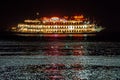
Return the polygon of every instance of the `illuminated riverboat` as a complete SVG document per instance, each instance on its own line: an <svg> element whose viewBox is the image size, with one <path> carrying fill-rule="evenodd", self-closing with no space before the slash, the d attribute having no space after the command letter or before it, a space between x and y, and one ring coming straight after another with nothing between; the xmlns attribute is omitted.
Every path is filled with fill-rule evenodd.
<svg viewBox="0 0 120 80"><path fill-rule="evenodd" d="M23 34L30 34L32 36L44 36L42 35L47 36L64 36L68 35L73 36L79 36L83 34L94 34L94 33L102 31L103 29L105 29L100 26L98 26L94 23L93 23L82 15L78 15L80 16L75 16L67 17L69 16L57 17L42 17L38 19L31 20L27 19L29 20L24 20L24 22L22 23L20 23L16 26L11 28L11 31L16 33L17 34L23 35L26 36Z"/></svg>

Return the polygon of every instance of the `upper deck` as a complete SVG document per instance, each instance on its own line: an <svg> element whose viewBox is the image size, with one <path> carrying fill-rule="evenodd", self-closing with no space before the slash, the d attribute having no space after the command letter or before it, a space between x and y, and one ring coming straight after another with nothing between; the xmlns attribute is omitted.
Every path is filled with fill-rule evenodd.
<svg viewBox="0 0 120 80"><path fill-rule="evenodd" d="M24 23L29 24L37 24L50 25L67 25L71 24L72 25L76 25L81 24L90 23L90 21L86 19L85 19L83 15L79 15L81 16L74 16L70 17L66 16L60 17L53 16L55 17L42 17L38 19L33 20L29 20L28 18L28 20L24 20Z"/></svg>

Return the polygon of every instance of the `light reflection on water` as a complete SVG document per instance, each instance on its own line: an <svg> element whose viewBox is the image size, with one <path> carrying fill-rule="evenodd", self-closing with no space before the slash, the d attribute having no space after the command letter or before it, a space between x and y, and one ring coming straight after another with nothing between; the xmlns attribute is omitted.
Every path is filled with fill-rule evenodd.
<svg viewBox="0 0 120 80"><path fill-rule="evenodd" d="M29 80L27 79L38 80L119 80L120 78L120 71L119 73L120 68L120 64L119 59L120 61L119 55L120 49L119 51L120 46L120 42L107 42L95 41L97 42L87 41L83 40L83 38L77 39L79 38L72 40L73 39L68 39L62 38L62 40L59 39L54 37L55 38L47 38L47 41L42 40L32 41L4 41L0 41L0 67L0 78L4 80L7 79L11 79L15 80L18 79L22 79Z"/></svg>
<svg viewBox="0 0 120 80"><path fill-rule="evenodd" d="M78 37L83 37L92 36L96 36L96 34L92 33L94 34L17 34L15 35L22 36L31 36L44 37L68 37L66 36L73 37L71 36Z"/></svg>

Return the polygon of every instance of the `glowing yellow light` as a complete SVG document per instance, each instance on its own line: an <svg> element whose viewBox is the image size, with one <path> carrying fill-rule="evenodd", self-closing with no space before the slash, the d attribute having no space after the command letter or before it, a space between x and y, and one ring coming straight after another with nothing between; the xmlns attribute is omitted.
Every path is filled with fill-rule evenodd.
<svg viewBox="0 0 120 80"><path fill-rule="evenodd" d="M68 19L68 16L64 16L65 19Z"/></svg>
<svg viewBox="0 0 120 80"><path fill-rule="evenodd" d="M59 21L59 17L51 17L51 19L49 20L54 21Z"/></svg>
<svg viewBox="0 0 120 80"><path fill-rule="evenodd" d="M83 18L83 15L79 16L74 16L75 19L82 18Z"/></svg>
<svg viewBox="0 0 120 80"><path fill-rule="evenodd" d="M69 29L71 30L75 28L72 26L68 26L68 30Z"/></svg>

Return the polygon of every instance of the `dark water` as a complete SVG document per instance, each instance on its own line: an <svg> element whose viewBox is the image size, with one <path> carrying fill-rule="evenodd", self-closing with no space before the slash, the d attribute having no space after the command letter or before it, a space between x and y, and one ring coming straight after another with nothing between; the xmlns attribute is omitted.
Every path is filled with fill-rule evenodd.
<svg viewBox="0 0 120 80"><path fill-rule="evenodd" d="M97 35L98 36L84 37L60 37L62 38L56 37L24 37L10 36L2 35L2 37L0 40L0 79L3 80L120 80L120 58L119 54L120 50L120 43L118 39L116 40L117 37L111 38L111 36Z"/></svg>

